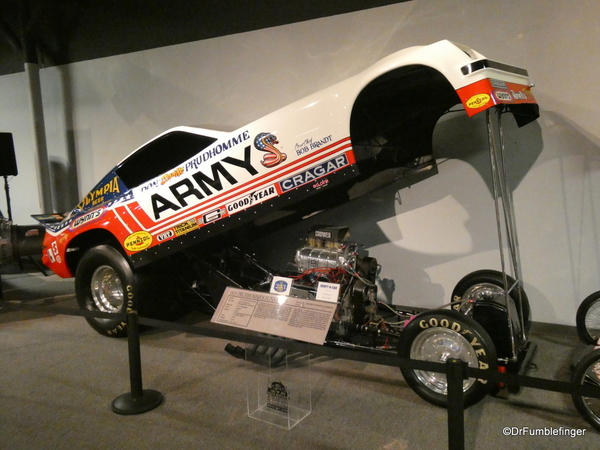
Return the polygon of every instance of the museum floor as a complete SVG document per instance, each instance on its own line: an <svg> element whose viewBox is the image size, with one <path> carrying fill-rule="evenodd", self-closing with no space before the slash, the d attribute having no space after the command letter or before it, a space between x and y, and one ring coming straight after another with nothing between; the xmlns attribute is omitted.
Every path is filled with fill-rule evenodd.
<svg viewBox="0 0 600 450"><path fill-rule="evenodd" d="M313 450L372 449L391 450L448 448L446 410L432 406L422 400L406 385L398 368L330 358L316 358L311 361L312 413L290 430L247 417L246 383L249 371L244 361L232 357L224 351L227 341L172 331L153 330L141 336L141 345L144 388L160 391L165 400L157 409L138 415L117 415L111 409L112 400L130 390L127 340L102 337L93 331L81 317L0 309L0 449L255 449ZM599 447L600 435L577 414L568 395L527 388L507 399L489 397L465 411L465 449L586 449ZM575 354L582 348L573 328L534 323L531 337L538 347L531 376L564 381L569 380L569 366ZM2 274L4 301L74 308L73 281L32 272ZM584 436L504 436L504 427L528 427L532 429L586 428Z"/></svg>

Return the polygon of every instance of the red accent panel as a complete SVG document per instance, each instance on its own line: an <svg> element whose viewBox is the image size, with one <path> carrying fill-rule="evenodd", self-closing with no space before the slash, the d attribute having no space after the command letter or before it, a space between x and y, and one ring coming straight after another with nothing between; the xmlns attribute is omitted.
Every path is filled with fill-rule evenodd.
<svg viewBox="0 0 600 450"><path fill-rule="evenodd" d="M468 116L470 117L478 113L486 110L498 104L523 104L528 103L533 104L537 103L533 95L529 86L513 83L484 79L457 90L457 92Z"/></svg>

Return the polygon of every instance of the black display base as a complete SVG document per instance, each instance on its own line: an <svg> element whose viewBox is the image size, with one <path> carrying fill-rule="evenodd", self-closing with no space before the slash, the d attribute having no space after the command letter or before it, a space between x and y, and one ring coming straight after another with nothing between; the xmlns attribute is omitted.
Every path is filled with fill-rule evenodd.
<svg viewBox="0 0 600 450"><path fill-rule="evenodd" d="M163 400L163 396L160 392L153 390L143 390L142 396L134 398L130 392L117 397L112 403L112 411L118 414L125 415L131 415L140 414L154 409L160 405Z"/></svg>

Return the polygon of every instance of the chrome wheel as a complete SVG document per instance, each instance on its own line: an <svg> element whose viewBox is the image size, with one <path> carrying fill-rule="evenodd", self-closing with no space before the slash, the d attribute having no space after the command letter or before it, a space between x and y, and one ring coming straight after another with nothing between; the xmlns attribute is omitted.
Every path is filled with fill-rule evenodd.
<svg viewBox="0 0 600 450"><path fill-rule="evenodd" d="M121 311L124 301L123 291L121 281L116 271L111 267L107 265L102 265L95 270L91 278L91 294L94 304L99 311L113 313Z"/></svg>
<svg viewBox="0 0 600 450"><path fill-rule="evenodd" d="M505 293L504 289L501 287L491 283L480 283L470 287L463 293L462 297L456 297L452 300L464 302L460 306L459 311L464 313L468 312L474 303L483 300L494 300L500 297L504 297Z"/></svg>
<svg viewBox="0 0 600 450"><path fill-rule="evenodd" d="M459 359L467 363L469 367L478 368L478 359L474 350L466 339L458 333L450 329L432 328L426 330L419 334L413 342L410 353L411 359L444 363L449 359ZM445 374L434 372L415 370L415 375L422 384L432 391L441 394L447 395L447 382ZM463 382L463 390L465 391L471 387L475 381L474 377Z"/></svg>
<svg viewBox="0 0 600 450"><path fill-rule="evenodd" d="M600 361L596 361L595 363L589 366L585 373L581 382L582 385L587 385L596 387L600 387ZM600 424L600 399L591 397L582 397L582 402L584 407L587 412L589 417L593 419L596 424Z"/></svg>
<svg viewBox="0 0 600 450"><path fill-rule="evenodd" d="M496 370L498 362L497 352L492 340L483 327L472 318L457 311L440 309L423 312L410 321L401 333L398 343L398 357L437 363L445 363L453 359L461 360L471 368L477 368L492 371ZM448 384L444 367L440 367L443 373L409 368L401 362L400 367L406 382L417 394L430 403L444 407L448 406ZM463 381L463 404L465 408L482 400L493 387L493 383L489 383L486 378L471 378Z"/></svg>
<svg viewBox="0 0 600 450"><path fill-rule="evenodd" d="M600 301L595 301L589 308L585 316L585 327L587 332L592 339L596 342L600 337Z"/></svg>
<svg viewBox="0 0 600 450"><path fill-rule="evenodd" d="M579 338L583 342L587 344L592 344L596 345L600 337L600 291L597 291L585 298L578 308L576 315L576 326Z"/></svg>
<svg viewBox="0 0 600 450"><path fill-rule="evenodd" d="M469 288L463 295L463 299L474 300L476 301L481 300L493 300L499 296L504 296L504 289L494 284L488 283L480 283Z"/></svg>

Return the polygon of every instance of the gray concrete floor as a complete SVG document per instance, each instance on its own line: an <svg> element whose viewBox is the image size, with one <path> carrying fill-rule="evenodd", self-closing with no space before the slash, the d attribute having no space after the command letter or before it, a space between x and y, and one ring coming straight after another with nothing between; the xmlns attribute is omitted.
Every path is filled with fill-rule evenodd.
<svg viewBox="0 0 600 450"><path fill-rule="evenodd" d="M127 341L102 337L95 333L81 317L0 309L0 449L105 449L109 448L156 449L375 449L388 450L448 448L446 410L425 403L406 385L398 368L332 358L313 358L308 377L311 383L312 413L290 430L248 417L246 384L253 379L253 368L223 351L226 341L173 331L155 330L142 335L141 344L144 388L160 391L165 400L157 409L138 415L125 416L112 413L111 404L114 399L130 390ZM469 449L587 449L600 447L600 435L579 416L568 395L527 388L507 399L489 397L465 411L465 447ZM582 348L573 328L534 323L531 339L538 345L532 376L568 382L570 362ZM13 304L25 303L75 308L73 281L34 273L2 274L4 300ZM583 436L504 436L503 427L527 427L531 429L572 428L585 430Z"/></svg>

